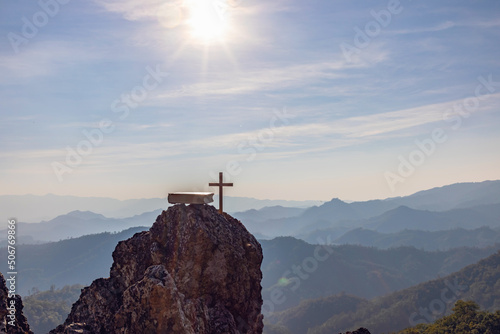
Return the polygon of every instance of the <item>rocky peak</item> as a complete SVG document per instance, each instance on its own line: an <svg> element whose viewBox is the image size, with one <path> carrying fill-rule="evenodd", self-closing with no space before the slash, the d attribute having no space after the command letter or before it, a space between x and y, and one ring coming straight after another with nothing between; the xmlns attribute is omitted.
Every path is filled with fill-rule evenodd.
<svg viewBox="0 0 500 334"><path fill-rule="evenodd" d="M113 253L113 263L109 278L97 279L83 291L64 324L51 331L52 334L61 333L191 333L195 334L212 333L262 333L263 323L260 311L262 303L260 282L262 277L260 266L263 258L261 246L239 221L226 214L219 214L212 205L176 205L161 213L149 231L138 233L128 240L120 242Z"/></svg>
<svg viewBox="0 0 500 334"><path fill-rule="evenodd" d="M22 312L24 307L20 295L11 296L14 298L9 298L9 291L6 285L6 281L2 273L0 273L0 333L15 334L33 334L31 331L26 318Z"/></svg>

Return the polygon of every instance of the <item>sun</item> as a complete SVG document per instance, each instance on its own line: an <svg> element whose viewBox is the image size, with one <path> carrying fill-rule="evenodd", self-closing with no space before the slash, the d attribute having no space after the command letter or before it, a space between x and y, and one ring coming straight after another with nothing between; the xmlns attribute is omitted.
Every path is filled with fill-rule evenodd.
<svg viewBox="0 0 500 334"><path fill-rule="evenodd" d="M216 41L223 42L227 37L229 30L229 17L226 3L222 0L190 0L188 3L190 15L188 21L187 21L191 30L191 34L193 38L203 43L210 43Z"/></svg>

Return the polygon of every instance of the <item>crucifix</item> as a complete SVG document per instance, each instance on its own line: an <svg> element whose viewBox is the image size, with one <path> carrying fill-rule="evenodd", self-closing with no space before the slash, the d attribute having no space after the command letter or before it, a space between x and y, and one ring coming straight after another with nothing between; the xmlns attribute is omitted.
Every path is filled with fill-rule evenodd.
<svg viewBox="0 0 500 334"><path fill-rule="evenodd" d="M233 185L233 183L223 183L223 172L219 172L219 182L217 183L209 183L209 186L218 186L219 188L219 213L223 214L223 188L224 186L228 186L232 187Z"/></svg>

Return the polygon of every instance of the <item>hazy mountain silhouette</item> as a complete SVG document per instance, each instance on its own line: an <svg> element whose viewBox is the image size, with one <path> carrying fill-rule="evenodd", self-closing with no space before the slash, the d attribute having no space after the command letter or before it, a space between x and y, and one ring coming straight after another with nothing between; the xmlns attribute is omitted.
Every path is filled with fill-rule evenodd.
<svg viewBox="0 0 500 334"><path fill-rule="evenodd" d="M441 231L430 232L428 231L406 230L395 233L384 233L362 228L355 229L348 232L333 241L336 244L351 244L375 247L383 249L394 248L404 246L412 246L416 248L432 251L435 250L445 250L462 247L485 247L493 245L500 242L500 230L494 230L488 227L482 227L474 230L456 229Z"/></svg>
<svg viewBox="0 0 500 334"><path fill-rule="evenodd" d="M451 309L457 300L474 300L483 310L494 311L500 309L500 290L498 286L500 282L500 253L496 253L474 264L468 266L443 278L433 280L368 301L355 301L355 310L352 311L352 300L348 300L345 313L339 305L328 303L336 297L331 297L304 302L301 306L267 317L275 323L285 324L291 334L326 334L355 329L362 326L370 329L371 333L384 333L395 332L419 323L428 323L451 313ZM326 309L317 317L305 311L316 308L319 304L329 308L332 316L320 325L316 325L325 318ZM302 321L308 321L317 327L309 327L308 332L296 330L293 324ZM308 319L303 318L305 314L310 315Z"/></svg>
<svg viewBox="0 0 500 334"><path fill-rule="evenodd" d="M17 235L17 244L56 241L64 239L79 237L85 235L106 232L119 232L131 227L152 225L151 224L162 211L147 212L131 217L121 219L113 218L107 218L102 215L87 211L74 211L67 214L59 216L51 220L38 223L17 223L16 235ZM7 235L6 230L1 230L0 235L1 245L5 245Z"/></svg>
<svg viewBox="0 0 500 334"><path fill-rule="evenodd" d="M265 329L273 326L285 328L288 334L306 334L309 328L313 328L321 325L334 315L344 313L356 311L360 303L367 302L367 300L359 297L345 294L341 294L322 298L305 300L298 305L284 311L274 313L267 316L264 320L264 334L269 332Z"/></svg>
<svg viewBox="0 0 500 334"><path fill-rule="evenodd" d="M258 210L238 214L242 217L254 217L248 220L248 227L252 232L270 237L283 236L294 236L310 241L315 240L321 231L327 231L335 238L352 229L363 227L385 233L392 233L408 229L434 231L458 228L474 229L483 226L500 227L500 195L500 181L486 181L479 183L468 183L452 185L421 192L406 197L360 202L347 203L335 198L319 206L311 207L296 216L288 217L267 217L265 213ZM439 204L441 197L444 204Z"/></svg>
<svg viewBox="0 0 500 334"><path fill-rule="evenodd" d="M389 233L398 232L407 229L430 231L448 230L455 228L473 229L481 226L500 227L500 215L494 218L488 214L483 214L482 211L487 210L500 212L500 204L494 204L490 205L464 209L455 209L443 212L435 212L424 210L418 210L403 206L397 208L389 211L379 216L371 218L359 224L364 227L384 233Z"/></svg>
<svg viewBox="0 0 500 334"><path fill-rule="evenodd" d="M79 284L88 285L96 278L108 276L112 260L112 253L119 241L127 239L136 233L149 229L149 227L136 227L117 233L104 233L86 236L38 245L16 245L16 251L19 260L17 264L18 278L16 289L21 295L27 295L34 286L40 290L47 290L53 285L60 287L67 285ZM5 263L0 262L0 270L4 273L8 272L6 260ZM0 248L0 256L7 257L7 248Z"/></svg>
<svg viewBox="0 0 500 334"><path fill-rule="evenodd" d="M446 186L433 188L428 190L421 191L409 196L387 199L388 202L393 202L413 208L417 209L437 211L444 211L459 208L465 208L482 205L498 203L500 198L500 179L493 181L473 182L452 184Z"/></svg>
<svg viewBox="0 0 500 334"><path fill-rule="evenodd" d="M15 218L21 222L37 223L43 220L50 220L56 217L75 210L96 212L110 218L124 218L148 212L166 209L169 205L166 198L133 199L127 200L119 200L111 198L101 197L90 197L62 196L49 194L44 196L32 195L0 195L0 212L4 212L10 218ZM264 207L280 205L287 207L297 207L306 208L321 203L321 201L313 201L263 200L246 197L238 197L224 196L225 202L225 207L228 212L239 212L252 209L260 209ZM214 195L214 203L218 203L218 196Z"/></svg>
<svg viewBox="0 0 500 334"><path fill-rule="evenodd" d="M247 224L254 221L261 221L267 219L277 219L295 217L303 213L308 209L303 208L289 207L284 207L279 205L277 206L265 207L258 210L257 209L253 209L241 212L236 212L232 215L239 220L243 221Z"/></svg>
<svg viewBox="0 0 500 334"><path fill-rule="evenodd" d="M500 204L483 205L464 209L457 209L441 212L414 209L404 206L400 206L387 211L377 216L366 219L353 218L363 216L347 203L342 202L336 199L321 206L308 209L298 216L286 218L261 220L264 215L260 214L254 219L246 223L250 231L268 236L293 236L309 242L317 242L318 237L328 235L332 241L347 232L361 227L383 233L394 233L406 230L437 231L460 228L467 229L474 229L484 226L495 228L500 227Z"/></svg>
<svg viewBox="0 0 500 334"><path fill-rule="evenodd" d="M6 213L9 218L14 217L20 222L36 223L45 220L50 220L58 216L63 215L76 210L83 211L90 211L101 214L107 217L116 218L124 218L164 208L168 205L166 198L119 200L111 198L96 197L60 196L58 195L48 194L43 196L33 195L4 195L0 196L0 211Z"/></svg>
<svg viewBox="0 0 500 334"><path fill-rule="evenodd" d="M328 250L291 237L284 237L271 240L260 240L265 254L262 268L264 275L262 283L264 300L273 300L273 294L280 296L278 303L272 302L273 310L282 310L298 304L301 300L337 294L343 291L350 294L365 298L373 298L451 273L494 253L500 246L481 249L473 248L463 248L440 252L429 252L409 247L404 247L386 250L351 245L335 246ZM315 259L322 257L321 261Z"/></svg>
<svg viewBox="0 0 500 334"><path fill-rule="evenodd" d="M428 252L407 247L387 250L348 245L332 247L332 254L318 264L317 269L310 273L306 272L307 278L300 281L300 287L293 291L284 286L285 302L275 305L277 310L297 305L301 300L335 294L343 291L366 298L370 298L400 289L434 278L448 274L489 255L496 251L493 247L482 249L464 248L443 252ZM118 233L102 233L38 245L17 245L17 251L20 260L17 268L20 278L17 288L20 293L26 295L31 288L36 287L41 290L47 290L53 283L57 287L76 284L88 285L95 278L107 276L112 262L111 254L119 240L129 239L134 233L149 229L147 227L137 227ZM294 266L303 266L305 260L314 256L317 247L300 240L288 237L261 241L265 258L262 264L263 278L262 282L264 299L269 299L271 292L285 275L290 279L298 275L293 273ZM0 257L7 257L6 248L0 248ZM0 270L5 273L7 261L0 263ZM320 250L319 254L324 257L328 251Z"/></svg>

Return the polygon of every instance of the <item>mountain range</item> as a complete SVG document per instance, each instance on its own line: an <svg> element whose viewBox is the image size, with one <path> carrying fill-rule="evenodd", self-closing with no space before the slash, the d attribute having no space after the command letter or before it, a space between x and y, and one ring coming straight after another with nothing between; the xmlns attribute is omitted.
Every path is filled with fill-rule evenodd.
<svg viewBox="0 0 500 334"><path fill-rule="evenodd" d="M460 228L434 232L414 230L405 230L393 233L383 233L363 228L354 229L333 240L333 244L347 244L360 245L384 249L395 248L403 246L409 246L430 251L437 250L445 250L463 247L485 247L494 245L500 242L500 229L492 229L485 226L472 230L468 230Z"/></svg>
<svg viewBox="0 0 500 334"><path fill-rule="evenodd" d="M276 332L276 328L280 329L279 333L288 334L324 334L337 333L341 331L352 330L361 326L369 329L372 334L395 332L420 323L428 323L449 314L453 306L457 300L473 300L484 310L493 311L500 310L500 251L476 263L468 266L447 276L429 281L377 298L370 300L363 299L353 295L343 294L302 301L299 305L282 312L277 312L267 317L264 329L265 334Z"/></svg>
<svg viewBox="0 0 500 334"><path fill-rule="evenodd" d="M444 251L436 251L430 252L416 249L412 247L401 247L384 250L354 245L329 246L321 245L313 245L291 237L283 237L270 240L261 240L264 253L262 268L264 276L262 281L263 291L264 306L269 313L295 306L303 300L338 294L342 292L369 299L409 287L419 283L445 276L496 252L500 246L481 248L461 248Z"/></svg>
<svg viewBox="0 0 500 334"><path fill-rule="evenodd" d="M500 180L458 184L422 191L411 196L349 203L336 198L324 203L308 202L263 201L243 198L227 198L226 207L242 209L232 215L242 221L249 231L259 237L264 254L262 287L263 307L267 323L265 333L319 334L344 331L366 326L373 333L399 330L412 325L412 321L431 321L418 310L432 305L441 307L442 291L452 284L466 287L456 297L477 301L482 308L490 310L500 309L499 299L500 238ZM118 242L149 228L166 204L164 199L118 201L109 199L48 196L0 196L1 212L27 212L17 217L38 217L46 213L60 211L59 216L52 216L38 223L28 223L20 218L16 230L16 249L18 277L17 291L24 295L40 290L76 284L88 285L94 279L107 276L112 262L111 254ZM7 248L1 247L0 257L7 258ZM0 264L0 271L7 272L6 261ZM33 212L27 209L26 203L33 204ZM7 230L1 230L0 236L7 237ZM449 311L449 297L443 314ZM40 209L61 204L55 208Z"/></svg>
<svg viewBox="0 0 500 334"><path fill-rule="evenodd" d="M48 290L51 286L62 287L66 285L80 284L87 285L99 277L106 277L109 273L109 269L112 263L112 253L119 241L130 238L136 233L149 229L149 227L136 227L117 233L103 233L36 245L16 245L18 279L16 289L20 295L28 295L32 289L39 290ZM8 272L6 260L4 264L0 262L0 270L3 274ZM0 256L7 257L7 247L0 248Z"/></svg>
<svg viewBox="0 0 500 334"><path fill-rule="evenodd" d="M301 300L339 293L343 291L365 298L372 298L431 279L448 274L491 254L500 247L474 248L463 248L440 252L429 252L409 247L405 247L386 250L351 245L335 246L330 247L313 245L291 237L261 240L264 256L262 265L263 277L262 283L264 300L272 300L275 291L282 291L285 299L282 303L274 303L274 311L297 305ZM21 294L26 295L34 288L46 290L53 285L57 287L76 284L88 285L95 278L107 276L112 262L111 255L118 241L126 239L137 233L148 229L150 227L136 227L117 233L102 233L37 245L17 245L17 252L19 260L17 267L19 278L17 289ZM0 257L7 257L7 248L0 248ZM0 264L0 272L7 272L6 261ZM295 269L302 266L302 273ZM299 288L293 289L299 283Z"/></svg>
<svg viewBox="0 0 500 334"><path fill-rule="evenodd" d="M150 226L161 212L161 210L143 213L135 216L121 219L104 217L103 215L94 213L89 211L73 211L65 215L59 216L51 220L38 223L26 223L18 222L16 229L17 244L27 243L32 244L63 240L64 239L105 232L120 232L132 227L143 226ZM6 246L7 230L0 230L0 246Z"/></svg>
<svg viewBox="0 0 500 334"><path fill-rule="evenodd" d="M7 218L15 218L21 222L36 223L42 221L47 221L73 211L89 211L100 214L110 218L124 218L139 215L145 212L149 212L167 209L170 205L165 198L134 199L124 200L102 197L88 197L66 196L48 194L46 195L0 195L0 210ZM252 209L259 209L269 206L277 206L298 207L305 208L322 203L322 201L309 200L303 201L258 199L246 197L238 197L224 196L225 207L228 212L246 211ZM214 203L218 203L218 195L214 195Z"/></svg>
<svg viewBox="0 0 500 334"><path fill-rule="evenodd" d="M234 217L243 221L248 230L260 239L268 239L280 236L292 236L313 243L321 242L320 239L328 238L328 242L344 242L348 238L340 239L344 234L360 228L386 234L401 232L407 230L430 231L450 230L459 228L471 230L486 226L495 229L500 227L500 181L486 181L479 183L471 183L457 184L429 190L405 197L348 203L336 198L317 206L305 207L296 207L279 205L262 206L268 204L306 205L314 202L294 202L259 200L246 198L226 197L227 208L254 207L249 210L233 213ZM165 199L136 200L122 201L100 198L61 197L52 195L38 196L27 195L25 196L0 196L0 204L4 212L14 212L22 208L19 204L22 199L26 200L24 208L31 207L21 217L26 217L31 214L42 215L43 210L37 212L37 208L52 206L60 210L81 204L83 208L37 223L26 223L20 218L17 223L18 243L36 243L52 241L104 232L116 232L135 226L149 226L161 212L166 203ZM144 212L126 217L127 213L134 212L146 207L158 209ZM5 244L7 234L5 230L0 230L0 246ZM438 198L444 198L443 203L438 205ZM83 210L88 207L93 207L96 211ZM109 212L107 216L99 211Z"/></svg>
<svg viewBox="0 0 500 334"><path fill-rule="evenodd" d="M327 234L334 240L348 231L361 227L383 233L394 233L406 230L438 231L458 228L475 229L484 226L495 228L500 227L500 181L486 181L479 183L466 183L452 185L420 192L410 196L362 202L346 203L337 198L318 206L314 206L302 211L291 208L266 208L267 215L261 210L234 213L235 217L244 221L247 227L252 233L269 238L280 236L294 236L312 242L314 237Z"/></svg>

